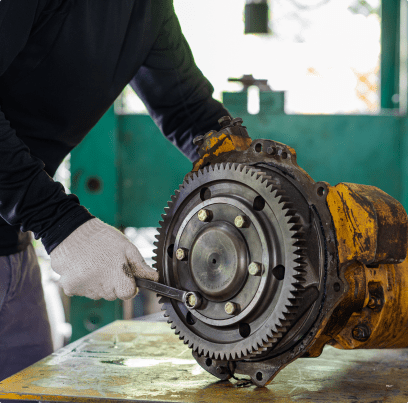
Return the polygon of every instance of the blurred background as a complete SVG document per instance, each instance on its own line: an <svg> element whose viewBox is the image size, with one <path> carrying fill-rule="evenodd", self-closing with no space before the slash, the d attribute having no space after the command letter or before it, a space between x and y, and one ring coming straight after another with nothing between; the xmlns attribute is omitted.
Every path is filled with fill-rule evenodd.
<svg viewBox="0 0 408 403"><path fill-rule="evenodd" d="M299 164L316 180L325 180L333 184L343 181L368 184L378 186L407 206L408 194L405 183L408 160L406 113L407 107L407 45L407 0L306 0L173 0L181 26L198 66L214 87L214 97L224 103L234 117L241 116L252 138L270 138L288 144L297 150ZM152 264L156 227L167 201L192 166L185 157L163 137L148 115L144 105L130 87L126 87L113 106L76 150L64 161L55 178L64 184L67 190L75 193L89 210L104 221L122 230L139 249L148 263ZM116 319L131 318L156 312L161 309L153 293L143 291L132 301L93 301L79 297L67 298L58 287L58 275L51 270L48 257L39 242L35 242L43 273L43 279L56 348L76 339Z"/></svg>

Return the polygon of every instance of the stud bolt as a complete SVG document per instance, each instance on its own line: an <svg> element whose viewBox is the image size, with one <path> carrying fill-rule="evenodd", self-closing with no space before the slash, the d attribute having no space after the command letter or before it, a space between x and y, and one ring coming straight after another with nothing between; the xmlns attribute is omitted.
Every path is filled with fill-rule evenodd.
<svg viewBox="0 0 408 403"><path fill-rule="evenodd" d="M240 215L239 215L235 217L234 223L237 228L243 228L248 226L248 221L247 217Z"/></svg>
<svg viewBox="0 0 408 403"><path fill-rule="evenodd" d="M225 305L225 311L228 315L232 315L236 313L238 309L237 305L235 303L231 302L227 302Z"/></svg>
<svg viewBox="0 0 408 403"><path fill-rule="evenodd" d="M212 214L210 210L202 209L198 212L198 219L203 222L207 222L211 220Z"/></svg>
<svg viewBox="0 0 408 403"><path fill-rule="evenodd" d="M250 275L254 276L258 276L262 274L262 265L256 262L252 262L248 267L248 271Z"/></svg>
<svg viewBox="0 0 408 403"><path fill-rule="evenodd" d="M178 248L176 252L176 259L180 261L186 260L187 256L187 251L185 249L181 248Z"/></svg>

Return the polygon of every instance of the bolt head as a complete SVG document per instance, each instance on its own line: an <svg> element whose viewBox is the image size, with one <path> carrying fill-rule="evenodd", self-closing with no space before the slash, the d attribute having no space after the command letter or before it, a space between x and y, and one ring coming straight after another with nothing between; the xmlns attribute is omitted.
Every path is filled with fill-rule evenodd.
<svg viewBox="0 0 408 403"><path fill-rule="evenodd" d="M245 217L241 215L240 215L236 216L236 217L234 221L234 223L237 228L241 228L244 227L244 226L246 222Z"/></svg>
<svg viewBox="0 0 408 403"><path fill-rule="evenodd" d="M193 140L193 144L197 146L203 145L202 144L204 140L204 136L202 135L200 135L196 137Z"/></svg>
<svg viewBox="0 0 408 403"><path fill-rule="evenodd" d="M218 121L218 123L219 123L221 127L225 127L230 124L231 120L231 117L229 116L223 116L225 117L221 117Z"/></svg>
<svg viewBox="0 0 408 403"><path fill-rule="evenodd" d="M217 366L216 371L217 374L221 375L226 373L227 372L227 368L223 366Z"/></svg>
<svg viewBox="0 0 408 403"><path fill-rule="evenodd" d="M184 249L180 248L178 250L177 248L176 255L176 259L180 261L185 259L187 255L186 251Z"/></svg>
<svg viewBox="0 0 408 403"><path fill-rule="evenodd" d="M260 264L256 262L252 262L248 267L248 271L250 275L255 276L262 274L262 268L261 264Z"/></svg>
<svg viewBox="0 0 408 403"><path fill-rule="evenodd" d="M188 303L191 307L195 306L197 302L197 299L195 295L193 294L189 294L191 295L188 295L187 299Z"/></svg>
<svg viewBox="0 0 408 403"><path fill-rule="evenodd" d="M187 292L185 298L185 306L186 304L187 308L196 309L200 307L203 301L201 295L195 292Z"/></svg>
<svg viewBox="0 0 408 403"><path fill-rule="evenodd" d="M352 335L355 340L363 342L364 341L368 340L369 336L370 338L371 333L370 329L364 324L360 324L353 328L352 333Z"/></svg>
<svg viewBox="0 0 408 403"><path fill-rule="evenodd" d="M205 209L201 209L198 213L198 219L203 222L209 221L211 217L211 213L210 211Z"/></svg>
<svg viewBox="0 0 408 403"><path fill-rule="evenodd" d="M235 303L231 302L227 302L225 305L225 312L229 315L233 315L237 310L237 305Z"/></svg>
<svg viewBox="0 0 408 403"><path fill-rule="evenodd" d="M239 117L236 118L231 121L231 125L232 124L235 126L241 126L243 122L243 119Z"/></svg>
<svg viewBox="0 0 408 403"><path fill-rule="evenodd" d="M271 146L267 148L267 153L268 155L272 155L276 154L276 149L275 147L271 147Z"/></svg>

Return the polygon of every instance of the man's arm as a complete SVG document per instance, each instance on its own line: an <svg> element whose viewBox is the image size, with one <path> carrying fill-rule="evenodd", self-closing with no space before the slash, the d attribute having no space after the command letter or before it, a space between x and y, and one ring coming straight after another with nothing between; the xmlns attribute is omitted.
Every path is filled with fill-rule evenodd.
<svg viewBox="0 0 408 403"><path fill-rule="evenodd" d="M20 225L23 231L32 231L37 239L41 238L44 245L49 253L67 236L82 224L93 217L84 207L80 206L78 198L74 195L66 195L62 185L53 181L44 169L44 164L41 160L30 154L30 150L18 137L11 124L1 110L1 92L0 95L0 216L11 225ZM23 49L31 31L41 4L35 0L15 0L0 2L0 76L5 72L19 52Z"/></svg>
<svg viewBox="0 0 408 403"><path fill-rule="evenodd" d="M216 128L218 118L229 114L222 104L212 98L214 89L196 65L190 48L182 32L171 1L166 0L167 15L158 38L143 65L130 83L132 87L144 103L153 119L166 137L174 144L191 160L195 160L198 156L192 143L194 137Z"/></svg>
<svg viewBox="0 0 408 403"><path fill-rule="evenodd" d="M20 139L5 115L0 109L0 216L10 224L20 224L23 231L32 230L37 238L41 239L47 251L51 256L51 264L54 270L61 275L60 283L68 295L80 295L95 299L104 298L110 300L117 298L125 299L134 296L137 291L135 276L158 281L158 274L147 265L136 247L119 231L95 218L81 205L76 195L66 195L62 185L54 181L45 171L43 162L31 154L25 143ZM44 5L45 1L27 0L0 1L0 77L4 73L24 46L32 30L39 4ZM3 96L0 91L0 107Z"/></svg>

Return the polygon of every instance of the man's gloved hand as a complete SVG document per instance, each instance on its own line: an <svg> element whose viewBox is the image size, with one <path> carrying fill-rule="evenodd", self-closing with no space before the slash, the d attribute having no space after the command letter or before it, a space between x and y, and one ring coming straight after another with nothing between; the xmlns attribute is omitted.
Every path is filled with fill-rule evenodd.
<svg viewBox="0 0 408 403"><path fill-rule="evenodd" d="M79 227L51 252L51 267L61 276L60 283L66 294L70 296L75 295L96 299L103 298L107 300L122 299L130 299L138 293L134 276L151 280L158 281L158 273L147 265L138 250L120 231L94 217Z"/></svg>

